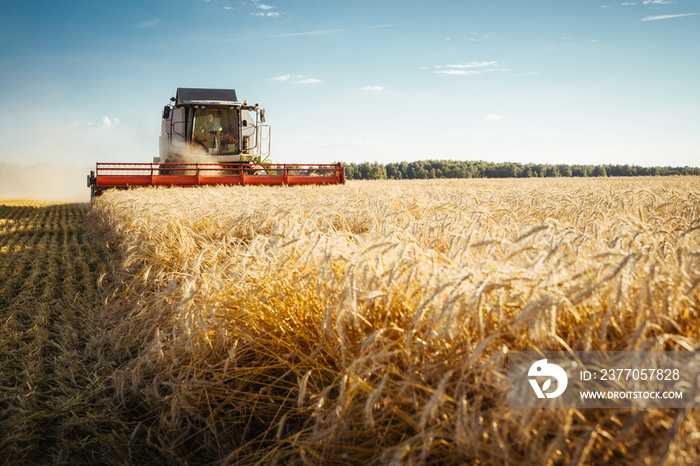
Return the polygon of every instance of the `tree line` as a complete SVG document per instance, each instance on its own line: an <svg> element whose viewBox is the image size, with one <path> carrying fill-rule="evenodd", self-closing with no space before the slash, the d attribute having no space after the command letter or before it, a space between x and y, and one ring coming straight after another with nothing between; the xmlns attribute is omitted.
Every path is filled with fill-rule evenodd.
<svg viewBox="0 0 700 466"><path fill-rule="evenodd" d="M617 176L659 176L682 175L700 175L700 167L645 167L633 165L579 165L557 164L525 164L509 162L462 161L446 160L423 160L419 161L382 164L377 162L351 163L344 163L346 178L350 180L395 179L475 178L517 178L540 177L594 177Z"/></svg>

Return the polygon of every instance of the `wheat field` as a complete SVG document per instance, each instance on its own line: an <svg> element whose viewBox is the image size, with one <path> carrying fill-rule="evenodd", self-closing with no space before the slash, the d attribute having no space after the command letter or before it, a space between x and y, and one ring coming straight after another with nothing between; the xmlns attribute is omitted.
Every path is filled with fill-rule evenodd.
<svg viewBox="0 0 700 466"><path fill-rule="evenodd" d="M153 424L162 435L160 447L174 456L228 462L256 462L432 464L470 462L492 463L697 462L697 424L693 410L541 410L535 413L507 409L505 376L508 350L692 350L698 346L700 259L700 181L696 178L667 179L624 179L359 182L337 187L161 189L109 193L96 201L90 217L96 236L104 239L120 261L114 265L117 285L103 317L102 363L118 367L113 380L120 398L146 412L159 414Z"/></svg>
<svg viewBox="0 0 700 466"><path fill-rule="evenodd" d="M694 409L508 409L506 379L509 350L648 350L691 351L699 347L700 275L700 177L665 178L381 181L349 182L346 186L193 188L145 189L107 193L92 202L82 248L94 248L91 275L97 282L83 316L79 345L94 374L89 390L78 380L72 393L90 396L102 426L113 426L111 434L84 437L89 446L105 444L115 461L129 462L155 458L162 462L244 464L696 464L700 459L698 416ZM73 444L58 442L57 455ZM6 445L23 444L6 436Z"/></svg>

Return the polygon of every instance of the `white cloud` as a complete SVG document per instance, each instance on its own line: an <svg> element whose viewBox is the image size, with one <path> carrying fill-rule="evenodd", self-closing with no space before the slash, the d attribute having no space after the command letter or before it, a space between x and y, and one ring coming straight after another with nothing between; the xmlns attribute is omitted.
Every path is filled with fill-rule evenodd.
<svg viewBox="0 0 700 466"><path fill-rule="evenodd" d="M498 65L498 61L491 61L489 62L471 62L460 64L445 65L448 68L481 68L491 66Z"/></svg>
<svg viewBox="0 0 700 466"><path fill-rule="evenodd" d="M102 116L100 120L86 123L73 123L73 126L96 127L108 128L116 126L120 124L120 120L117 118L110 118L106 116Z"/></svg>
<svg viewBox="0 0 700 466"><path fill-rule="evenodd" d="M279 34L272 34L268 37L283 38L291 37L308 36L313 36L329 34L344 31L341 29L329 29L327 30L320 30L304 32L299 33Z"/></svg>
<svg viewBox="0 0 700 466"><path fill-rule="evenodd" d="M144 29L152 27L156 25L160 22L160 18L154 18L154 19L140 23L135 27L138 29Z"/></svg>
<svg viewBox="0 0 700 466"><path fill-rule="evenodd" d="M289 75L282 75L278 76L271 78L271 80L283 82L287 81L293 76Z"/></svg>
<svg viewBox="0 0 700 466"><path fill-rule="evenodd" d="M506 71L502 64L496 61L491 61L487 62L469 62L458 64L440 65L434 67L434 73L442 75L452 75L471 76L491 72L495 72Z"/></svg>
<svg viewBox="0 0 700 466"><path fill-rule="evenodd" d="M398 25L396 24L381 24L383 25L369 26L365 27L365 29L374 29L385 28L394 27Z"/></svg>
<svg viewBox="0 0 700 466"><path fill-rule="evenodd" d="M501 115L494 114L491 114L484 116L484 119L493 121L502 119L505 118Z"/></svg>
<svg viewBox="0 0 700 466"><path fill-rule="evenodd" d="M371 86L366 86L361 89L361 90L365 91L376 92L380 92L384 90L384 87L382 86L373 86L369 85Z"/></svg>
<svg viewBox="0 0 700 466"><path fill-rule="evenodd" d="M641 19L640 21L644 22L649 21L663 20L668 19L684 17L698 15L698 13L687 13L685 14L664 15L652 16L648 16Z"/></svg>
<svg viewBox="0 0 700 466"><path fill-rule="evenodd" d="M460 75L464 76L471 75L476 75L481 73L479 71L457 70L439 70L434 72L437 74L446 75Z"/></svg>
<svg viewBox="0 0 700 466"><path fill-rule="evenodd" d="M118 125L120 123L120 119L114 118L110 119L109 117L105 116L103 116L100 121L102 127L109 127Z"/></svg>
<svg viewBox="0 0 700 466"><path fill-rule="evenodd" d="M644 0L642 4L649 5L665 5L673 3L673 1L671 0Z"/></svg>
<svg viewBox="0 0 700 466"><path fill-rule="evenodd" d="M461 37L467 40L467 41L476 42L483 40L488 39L488 36L480 33L476 33L473 32Z"/></svg>
<svg viewBox="0 0 700 466"><path fill-rule="evenodd" d="M263 10L261 11L254 11L250 14L253 16L260 17L280 17L282 13L275 11L270 11L275 9L274 6L258 2L261 0L252 0L253 6L258 10Z"/></svg>
<svg viewBox="0 0 700 466"><path fill-rule="evenodd" d="M273 81L283 82L292 81L297 84L312 84L321 83L322 81L318 79L314 78L308 78L302 75L295 75L288 74L284 75L280 75L269 79Z"/></svg>

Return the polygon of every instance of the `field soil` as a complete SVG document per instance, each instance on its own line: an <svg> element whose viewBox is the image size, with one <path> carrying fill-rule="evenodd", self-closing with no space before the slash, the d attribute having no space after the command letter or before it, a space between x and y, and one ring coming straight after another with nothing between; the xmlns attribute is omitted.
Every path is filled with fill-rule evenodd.
<svg viewBox="0 0 700 466"><path fill-rule="evenodd" d="M139 434L132 436L138 423L123 408L109 384L111 369L98 363L90 346L101 329L95 326L97 310L104 304L104 294L99 290L98 280L108 269L106 251L97 243L86 238L85 220L90 204L49 203L21 200L0 200L0 460L5 464L107 464L137 462L151 458Z"/></svg>

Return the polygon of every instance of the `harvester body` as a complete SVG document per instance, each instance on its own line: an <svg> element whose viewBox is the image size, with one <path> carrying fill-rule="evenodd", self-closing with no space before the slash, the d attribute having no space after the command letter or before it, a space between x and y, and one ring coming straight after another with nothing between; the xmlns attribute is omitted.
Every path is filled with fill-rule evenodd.
<svg viewBox="0 0 700 466"><path fill-rule="evenodd" d="M273 164L267 162L270 152L270 127L265 124L265 110L256 105L248 105L247 101L239 102L234 89L178 88L176 96L170 99L172 103L164 107L159 142L159 156L153 158L153 163L97 163L95 171L88 175L88 185L91 189L91 195L95 196L107 189L152 186L259 185L332 184L345 184L345 177L343 164Z"/></svg>
<svg viewBox="0 0 700 466"><path fill-rule="evenodd" d="M159 143L161 156L154 158L154 163L193 163L262 162L269 154L270 144L270 128L265 123L265 111L257 105L248 105L246 101L238 102L235 90L221 89L201 89L179 88L175 97L170 100L174 103L164 107Z"/></svg>

